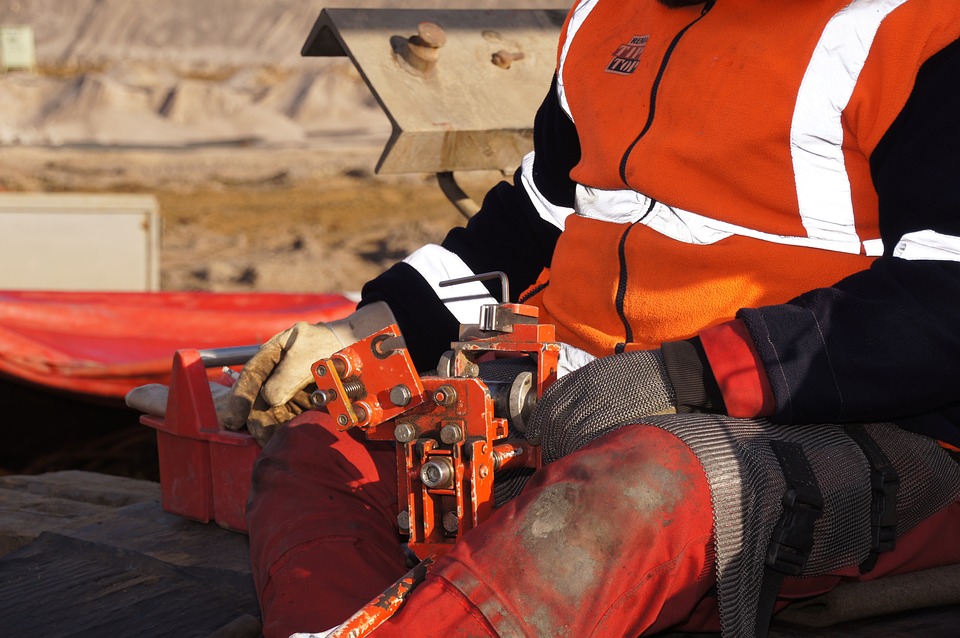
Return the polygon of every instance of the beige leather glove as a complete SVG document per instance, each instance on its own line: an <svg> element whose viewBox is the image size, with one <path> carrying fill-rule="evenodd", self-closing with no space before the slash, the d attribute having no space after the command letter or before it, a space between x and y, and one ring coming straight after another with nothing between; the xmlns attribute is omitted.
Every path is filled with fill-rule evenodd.
<svg viewBox="0 0 960 638"><path fill-rule="evenodd" d="M233 388L224 410L218 414L221 426L231 430L238 430L245 426L262 445L272 436L274 426L288 421L310 407L309 393L305 390L313 381L311 366L314 362L327 357L346 346L356 342L395 322L393 315L386 303L376 302L359 309L346 318L316 325L302 322L278 334L261 346L259 350L245 365Z"/></svg>

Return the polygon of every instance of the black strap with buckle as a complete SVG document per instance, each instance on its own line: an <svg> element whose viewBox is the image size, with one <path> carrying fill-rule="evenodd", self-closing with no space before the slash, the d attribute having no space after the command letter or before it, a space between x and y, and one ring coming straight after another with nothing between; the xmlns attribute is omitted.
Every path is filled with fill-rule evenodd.
<svg viewBox="0 0 960 638"><path fill-rule="evenodd" d="M863 425L853 425L846 429L849 436L861 449L868 461L871 469L871 549L869 554L859 566L861 574L872 570L880 553L893 550L896 545L898 519L896 505L897 494L900 486L899 475L887 456L867 431Z"/></svg>
<svg viewBox="0 0 960 638"><path fill-rule="evenodd" d="M782 441L772 441L770 445L782 469L788 487L782 499L782 513L773 531L766 555L764 574L761 585L755 629L755 637L762 638L767 636L777 597L784 578L788 576L800 576L808 559L814 543L814 525L822 513L823 507L822 493L811 466L800 444Z"/></svg>

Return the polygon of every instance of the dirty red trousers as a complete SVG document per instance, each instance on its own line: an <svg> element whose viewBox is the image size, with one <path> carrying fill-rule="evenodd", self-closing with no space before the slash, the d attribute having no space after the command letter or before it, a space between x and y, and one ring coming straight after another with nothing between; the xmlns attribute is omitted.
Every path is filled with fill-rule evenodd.
<svg viewBox="0 0 960 638"><path fill-rule="evenodd" d="M614 431L572 455L546 466L531 479L521 495L497 511L488 522L467 534L432 570L399 613L374 633L377 637L486 636L641 636L676 626L686 631L720 631L715 599L709 593L715 583L710 495L704 474L694 454L675 436L652 426L633 426ZM309 411L276 432L257 463L248 513L252 562L267 638L327 630L346 619L406 571L397 525L396 457L393 444L367 442L357 430L339 433L325 412ZM960 562L960 545L953 541L960 532L960 503L955 503L903 536L894 552L883 555L865 579ZM824 593L843 580L861 578L856 566L829 576L786 580L781 595L786 599Z"/></svg>

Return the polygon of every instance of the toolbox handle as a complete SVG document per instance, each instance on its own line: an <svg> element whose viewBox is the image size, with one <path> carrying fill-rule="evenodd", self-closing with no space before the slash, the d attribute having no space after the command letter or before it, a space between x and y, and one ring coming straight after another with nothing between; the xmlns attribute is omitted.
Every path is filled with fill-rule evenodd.
<svg viewBox="0 0 960 638"><path fill-rule="evenodd" d="M245 364L259 349L261 345L248 345L244 346L239 346L218 348L202 349L198 351L204 367L209 368L220 366L229 366Z"/></svg>

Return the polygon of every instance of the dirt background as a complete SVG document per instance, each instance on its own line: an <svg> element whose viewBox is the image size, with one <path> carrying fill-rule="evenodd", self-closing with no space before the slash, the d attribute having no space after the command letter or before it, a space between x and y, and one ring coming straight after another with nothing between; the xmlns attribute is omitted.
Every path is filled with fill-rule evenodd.
<svg viewBox="0 0 960 638"><path fill-rule="evenodd" d="M36 35L37 69L0 74L0 190L23 192L131 192L156 194L162 214L161 285L165 290L355 292L370 278L424 243L439 241L450 227L465 221L441 194L432 175L376 176L372 172L390 133L390 124L356 71L346 58L300 58L299 50L324 4L297 0L70 0L0 0L0 25L30 24ZM433 0L357 0L343 5L374 8L449 7L451 3ZM503 175L482 173L457 176L468 193L478 198ZM469 8L517 7L506 0L471 0ZM524 7L564 7L564 0L526 0Z"/></svg>
<svg viewBox="0 0 960 638"><path fill-rule="evenodd" d="M201 149L177 151L97 149L91 150L13 147L0 150L0 185L10 191L153 193L158 199L162 216L161 287L166 290L322 292L358 292L363 283L425 243L439 241L450 227L466 221L443 196L433 175L375 176L371 173L381 148L303 149ZM462 185L477 197L502 176L498 173L484 173L461 178Z"/></svg>

